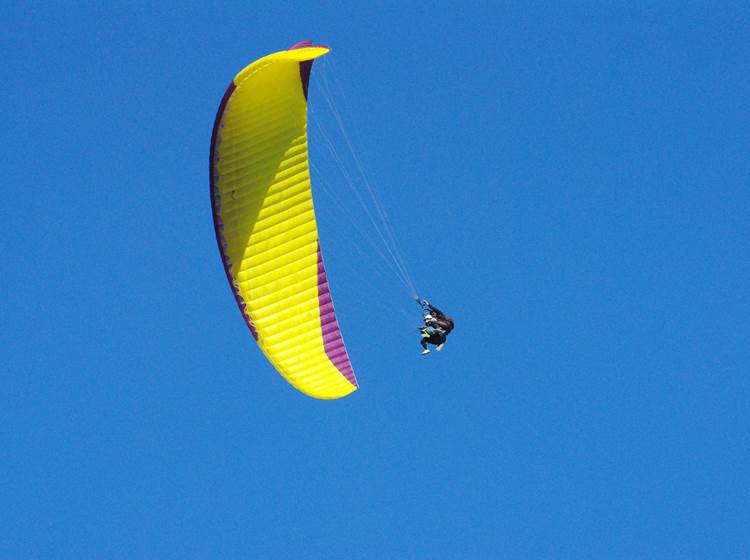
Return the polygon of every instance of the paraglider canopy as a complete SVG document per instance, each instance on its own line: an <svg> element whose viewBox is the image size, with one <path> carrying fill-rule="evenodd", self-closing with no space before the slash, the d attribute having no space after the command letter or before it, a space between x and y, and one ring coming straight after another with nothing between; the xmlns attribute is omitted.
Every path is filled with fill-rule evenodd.
<svg viewBox="0 0 750 560"><path fill-rule="evenodd" d="M342 397L354 391L358 386L333 308L313 206L307 147L307 99L309 78L313 60L329 52L328 47L305 41L255 61L239 72L227 88L218 110L212 134L210 161L210 192L216 236L226 274L240 310L253 336L270 362L290 383L304 393L319 398L330 399Z"/></svg>

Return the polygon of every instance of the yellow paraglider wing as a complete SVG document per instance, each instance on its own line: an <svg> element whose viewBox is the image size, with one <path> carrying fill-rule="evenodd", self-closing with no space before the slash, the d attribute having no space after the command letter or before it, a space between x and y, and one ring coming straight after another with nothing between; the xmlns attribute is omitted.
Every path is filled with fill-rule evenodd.
<svg viewBox="0 0 750 560"><path fill-rule="evenodd" d="M307 88L313 59L330 52L328 48L306 42L255 61L237 74L225 93L218 111L212 136L210 162L211 198L216 235L228 279L247 324L263 352L278 371L294 386L308 395L326 399L340 398L357 389L357 384L334 312L322 257L313 205L308 163L307 134Z"/></svg>

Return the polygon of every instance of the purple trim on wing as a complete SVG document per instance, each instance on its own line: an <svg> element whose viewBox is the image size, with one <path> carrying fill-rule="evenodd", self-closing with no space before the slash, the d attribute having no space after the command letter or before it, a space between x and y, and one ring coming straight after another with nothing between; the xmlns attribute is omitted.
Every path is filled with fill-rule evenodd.
<svg viewBox="0 0 750 560"><path fill-rule="evenodd" d="M313 47L317 47L330 49L330 47L326 45L320 44L316 44L309 40L304 40L289 47L287 50L293 50L302 48Z"/></svg>
<svg viewBox="0 0 750 560"><path fill-rule="evenodd" d="M317 252L318 278L318 293L320 309L320 315L324 346L325 352L330 361L353 386L359 387L345 348L334 310L324 266L319 242L318 241Z"/></svg>
<svg viewBox="0 0 750 560"><path fill-rule="evenodd" d="M232 264L226 249L226 243L223 237L223 223L220 216L221 198L218 186L218 173L215 163L218 159L217 148L221 141L220 134L225 109L229 99L237 87L232 81L225 92L218 109L212 132L209 162L210 194L215 234L227 278L238 306L247 325L253 337L258 341L258 334L247 311L246 304L234 282L231 273Z"/></svg>
<svg viewBox="0 0 750 560"><path fill-rule="evenodd" d="M308 86L313 60L300 61L300 74L303 92L305 99L308 100ZM310 47L317 47L329 49L328 45L316 44L309 40L304 40L293 45L286 50L292 50Z"/></svg>
<svg viewBox="0 0 750 560"><path fill-rule="evenodd" d="M308 96L308 88L312 65L314 61L310 60L308 61L303 61L299 63L300 73L301 82L304 96L307 102Z"/></svg>

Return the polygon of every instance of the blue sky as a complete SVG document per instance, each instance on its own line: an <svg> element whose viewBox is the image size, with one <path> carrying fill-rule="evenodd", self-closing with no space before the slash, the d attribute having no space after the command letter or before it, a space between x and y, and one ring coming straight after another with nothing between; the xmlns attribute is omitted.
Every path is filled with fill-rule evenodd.
<svg viewBox="0 0 750 560"><path fill-rule="evenodd" d="M326 3L317 5L268 4L12 4L4 9L0 74L5 202L1 207L0 312L0 558L416 558L747 558L750 553L748 326L750 138L750 10L745 2L661 2L654 5L606 2L386 4ZM314 67L309 109L338 137L321 95L321 84L339 84L338 101L347 130L391 220L420 291L456 318L457 327L443 353L421 358L415 334L419 311L378 259L363 257L367 240L355 238L324 192L315 192L322 240L339 321L362 389L339 402L316 401L294 391L264 360L239 315L224 276L214 238L208 193L208 149L215 111L228 82L246 63L304 39L330 44L334 51ZM313 184L339 189L339 173L312 133Z"/></svg>

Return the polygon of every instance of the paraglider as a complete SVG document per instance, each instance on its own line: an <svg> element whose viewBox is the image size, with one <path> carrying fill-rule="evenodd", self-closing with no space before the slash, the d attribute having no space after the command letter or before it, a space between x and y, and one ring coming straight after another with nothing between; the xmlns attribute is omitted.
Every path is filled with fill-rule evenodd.
<svg viewBox="0 0 750 560"><path fill-rule="evenodd" d="M305 394L322 399L337 399L353 392L359 387L346 349L331 298L314 209L308 150L308 91L313 61L331 51L328 47L306 41L256 60L238 73L230 83L219 105L212 132L209 166L211 204L215 233L226 276L247 327L270 363L292 385ZM421 330L423 354L429 353L428 343L441 350L454 322L425 300L420 300L390 220L350 141L331 97L325 97L365 188L359 193L349 173L341 174L363 208L375 235L366 235L366 241L380 240L384 247L374 249L410 294L423 307L424 325ZM317 119L316 123L339 166L342 161Z"/></svg>
<svg viewBox="0 0 750 560"><path fill-rule="evenodd" d="M209 165L211 202L216 237L227 278L248 328L270 362L289 383L307 395L325 399L340 398L356 390L358 385L341 333L330 294L313 205L307 147L307 104L308 86L313 60L329 52L330 48L307 41L255 61L238 73L228 87L219 106L212 133Z"/></svg>
<svg viewBox="0 0 750 560"><path fill-rule="evenodd" d="M421 300L420 305L422 305L424 326L419 328L420 332L420 344L423 349L421 354L426 355L430 353L428 343L435 346L436 351L441 351L446 343L447 337L454 327L454 320L446 315L439 309L425 300Z"/></svg>

